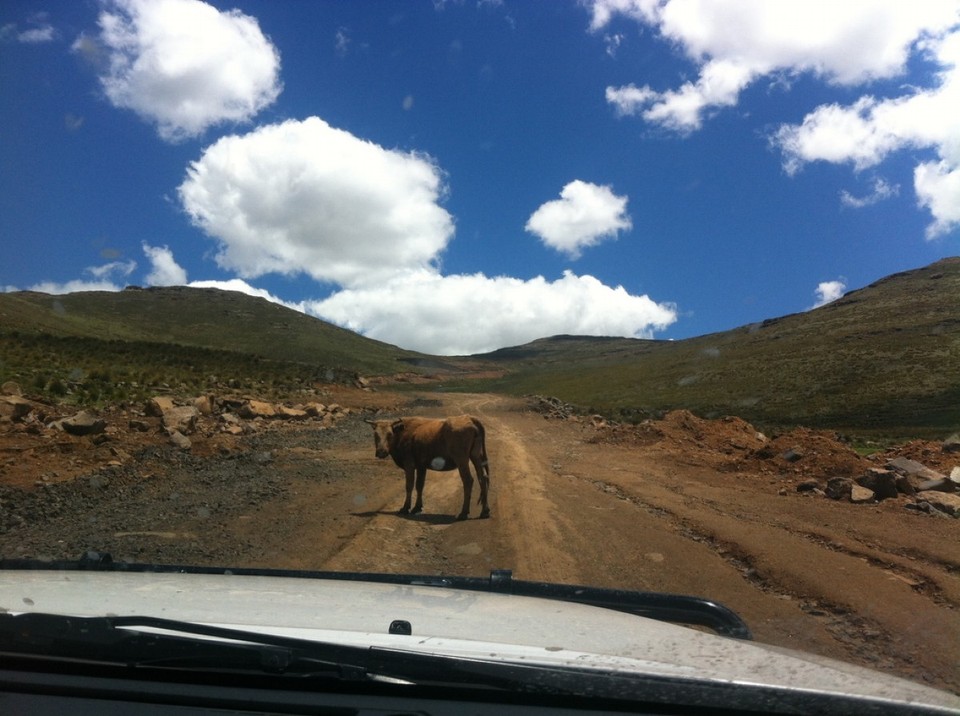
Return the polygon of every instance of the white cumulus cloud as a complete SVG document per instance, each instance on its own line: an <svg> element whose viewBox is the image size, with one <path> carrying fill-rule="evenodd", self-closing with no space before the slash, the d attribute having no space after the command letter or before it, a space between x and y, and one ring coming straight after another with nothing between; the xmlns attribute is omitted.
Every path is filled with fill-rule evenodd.
<svg viewBox="0 0 960 716"><path fill-rule="evenodd" d="M444 276L427 270L397 276L381 285L341 291L324 300L304 304L307 312L379 340L428 353L443 355L461 355L485 352L506 346L523 344L540 337L558 334L601 335L648 337L675 322L677 315L673 305L656 303L648 297L631 295L621 287L608 287L592 276L578 276L568 271L560 279L549 281L542 277L525 280L508 277L488 277L481 274Z"/></svg>
<svg viewBox="0 0 960 716"><path fill-rule="evenodd" d="M555 333L646 336L676 321L676 309L586 276L567 274L557 280L441 274L441 255L454 235L454 219L442 205L447 191L445 174L428 155L384 148L313 118L261 127L243 136L226 136L207 148L190 167L178 194L187 213L218 245L217 264L239 276L232 284L191 281L192 286L212 285L280 301L255 289L247 280L270 273L303 274L334 288L328 298L287 305L376 339L433 354L468 354L513 345ZM560 250L574 252L630 226L625 197L617 197L609 188L574 181L565 188L557 212L541 207L530 220L544 240Z"/></svg>
<svg viewBox="0 0 960 716"><path fill-rule="evenodd" d="M915 188L920 205L929 209L935 219L927 228L926 234L928 239L933 239L952 231L960 226L960 165L945 160L938 162L926 162L917 166L914 175Z"/></svg>
<svg viewBox="0 0 960 716"><path fill-rule="evenodd" d="M791 174L801 170L806 163L817 161L848 163L858 170L876 166L896 151L906 149L930 150L938 155L938 160L918 163L914 173L914 188L920 205L931 212L933 219L927 230L927 238L934 238L960 227L960 123L957 119L960 102L960 30L935 41L924 42L929 58L941 67L938 86L925 89L912 89L897 97L881 99L866 95L847 107L835 104L818 106L797 125L782 125L772 139L783 152L785 169Z"/></svg>
<svg viewBox="0 0 960 716"><path fill-rule="evenodd" d="M447 191L445 174L428 155L384 148L313 118L260 127L242 136L225 136L204 150L190 166L178 191L181 204L191 220L218 244L217 263L236 277L226 280L187 280L187 275L168 246L141 245L150 267L145 279L148 284L219 288L256 296L343 326L374 339L435 355L479 353L555 334L569 334L647 337L677 321L675 306L604 284L593 276L567 273L555 280L474 274L442 275L440 258L454 234L454 218L441 206ZM550 243L560 250L575 252L630 226L625 197L617 197L610 188L573 181L565 187L556 211L541 207L530 220ZM324 285L325 298L291 303L255 286L250 280L271 273L305 275ZM132 262L88 269L88 273L106 279L101 283L82 282L36 287L50 292L122 288L106 278L119 271L129 274L136 265Z"/></svg>
<svg viewBox="0 0 960 716"><path fill-rule="evenodd" d="M49 13L42 11L31 13L26 21L28 26L25 30L20 28L17 23L8 23L0 27L0 42L15 41L25 44L41 44L51 42L57 39L59 34L49 21Z"/></svg>
<svg viewBox="0 0 960 716"><path fill-rule="evenodd" d="M934 151L938 160L918 162L913 180L918 203L934 216L926 234L931 239L960 227L960 122L956 121L960 90L960 0L776 0L594 0L588 3L593 33L605 29L619 16L654 29L663 39L684 53L697 69L697 77L674 88L658 88L634 83L605 89L607 101L619 115L638 115L648 122L683 134L698 130L711 113L738 103L741 91L764 76L785 79L807 73L832 85L875 88L874 81L905 76L910 59L925 61L940 69L929 86L905 86L892 97L865 93L847 105L831 104L813 108L799 124L783 124L770 139L782 152L785 171L793 175L810 161L848 163L857 171L877 165L897 150ZM843 203L854 206L856 199L846 195ZM881 190L870 199L884 198Z"/></svg>
<svg viewBox="0 0 960 716"><path fill-rule="evenodd" d="M137 266L136 261L131 260L127 261L117 261L97 266L88 267L82 272L91 278L74 279L64 282L45 281L30 286L28 290L58 295L62 294L85 291L121 291L124 287L124 283L118 283L118 279L124 279L130 276Z"/></svg>
<svg viewBox="0 0 960 716"><path fill-rule="evenodd" d="M566 254L573 259L578 258L584 248L592 246L606 239L615 238L620 231L629 230L632 226L631 220L626 211L628 197L615 195L611 187L598 185L575 179L562 188L559 199L546 202L531 215L525 226L526 230L540 237L544 244Z"/></svg>
<svg viewBox="0 0 960 716"><path fill-rule="evenodd" d="M815 290L815 294L817 298L816 303L810 308L817 308L832 302L842 297L846 289L846 285L843 281L837 280L820 282Z"/></svg>
<svg viewBox="0 0 960 716"><path fill-rule="evenodd" d="M840 195L841 203L845 206L853 208L863 208L896 196L899 194L899 185L892 185L881 178L876 178L869 193L862 196L857 196L846 190L841 191Z"/></svg>
<svg viewBox="0 0 960 716"><path fill-rule="evenodd" d="M150 246L144 243L142 248L152 267L145 280L148 286L160 286L183 285L187 284L187 272L175 260L172 252L167 246L159 247Z"/></svg>
<svg viewBox="0 0 960 716"><path fill-rule="evenodd" d="M193 222L219 243L218 264L248 279L272 272L290 275L304 273L317 280L349 286L382 281L399 271L429 266L455 232L452 216L439 204L446 191L443 174L427 155L390 150L333 127L317 117L262 127L246 135L224 137L206 149L200 159L192 163L179 190L181 201Z"/></svg>
<svg viewBox="0 0 960 716"><path fill-rule="evenodd" d="M607 88L607 98L622 114L639 114L649 121L681 132L698 129L707 110L736 104L740 92L759 77L775 72L812 73L834 84L853 85L902 74L914 43L921 37L946 31L959 20L956 0L920 0L908 3L898 0L804 0L800 1L738 0L596 0L590 3L592 32L602 30L619 14L654 29L667 41L681 49L699 69L699 77L674 89L659 90L646 85Z"/></svg>
<svg viewBox="0 0 960 716"><path fill-rule="evenodd" d="M700 128L705 109L736 105L740 91L756 76L751 68L737 61L718 60L706 63L701 70L701 75L697 81L684 83L678 90L655 91L648 86L638 88L632 83L622 87L607 87L606 92L607 100L621 116L640 114L648 121L674 131L685 133Z"/></svg>
<svg viewBox="0 0 960 716"><path fill-rule="evenodd" d="M105 0L99 19L99 42L108 53L108 70L100 78L105 94L115 106L132 110L149 122L156 123L160 136L167 141L178 141L200 135L209 127L225 122L244 122L274 102L281 90L279 77L280 59L278 51L260 29L255 19L236 10L221 11L199 0ZM82 36L73 47L83 51L91 40Z"/></svg>
<svg viewBox="0 0 960 716"><path fill-rule="evenodd" d="M19 42L27 44L39 44L53 41L56 37L56 31L51 25L43 25L41 26L28 29L21 32L16 36Z"/></svg>
<svg viewBox="0 0 960 716"><path fill-rule="evenodd" d="M193 288L213 288L225 291L232 291L242 293L252 297L263 298L273 303L284 306L291 309L303 312L303 308L302 304L287 302L283 300L266 290L258 288L241 279L230 279L226 280L207 280L191 281L188 285Z"/></svg>

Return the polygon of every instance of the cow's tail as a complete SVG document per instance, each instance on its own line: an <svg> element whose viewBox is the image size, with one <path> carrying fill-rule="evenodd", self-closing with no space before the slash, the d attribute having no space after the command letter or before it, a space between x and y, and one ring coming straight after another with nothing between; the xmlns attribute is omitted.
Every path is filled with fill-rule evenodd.
<svg viewBox="0 0 960 716"><path fill-rule="evenodd" d="M485 437L485 429L482 423L477 418L470 418L478 431L480 462L482 473L477 475L478 479L483 481L489 486L490 475L490 471L488 458L486 450ZM478 505L482 500L482 496L485 491L481 490L478 500Z"/></svg>

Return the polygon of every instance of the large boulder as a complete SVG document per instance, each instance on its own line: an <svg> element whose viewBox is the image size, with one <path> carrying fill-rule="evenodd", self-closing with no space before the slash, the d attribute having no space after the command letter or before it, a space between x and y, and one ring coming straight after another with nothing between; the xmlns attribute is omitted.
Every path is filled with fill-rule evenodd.
<svg viewBox="0 0 960 716"><path fill-rule="evenodd" d="M322 416L326 412L327 408L323 403L311 402L306 404L303 408L308 416L314 418Z"/></svg>
<svg viewBox="0 0 960 716"><path fill-rule="evenodd" d="M872 490L854 483L851 488L851 493L850 500L854 503L867 503L875 501L875 495Z"/></svg>
<svg viewBox="0 0 960 716"><path fill-rule="evenodd" d="M7 396L14 396L21 397L23 394L20 385L14 381L5 381L0 388L0 394Z"/></svg>
<svg viewBox="0 0 960 716"><path fill-rule="evenodd" d="M199 412L195 406L185 406L173 407L163 412L161 423L168 432L178 432L184 435L191 434L195 430Z"/></svg>
<svg viewBox="0 0 960 716"><path fill-rule="evenodd" d="M915 461L905 458L897 458L888 462L888 467L895 471L902 476L901 482L908 482L913 491L903 489L902 491L908 494L933 490L936 491L951 492L960 487L960 481L946 476Z"/></svg>
<svg viewBox="0 0 960 716"><path fill-rule="evenodd" d="M929 504L934 508L953 517L960 517L960 496L953 494L938 492L928 492L918 499Z"/></svg>
<svg viewBox="0 0 960 716"><path fill-rule="evenodd" d="M245 419L250 420L258 418L271 418L276 417L277 413L276 406L270 403L251 399L244 402L237 411L239 416Z"/></svg>
<svg viewBox="0 0 960 716"><path fill-rule="evenodd" d="M208 395L198 397L193 400L193 406L196 407L200 414L207 416L211 415L214 413L216 405L214 397L209 395Z"/></svg>
<svg viewBox="0 0 960 716"><path fill-rule="evenodd" d="M853 480L846 477L833 477L828 480L824 489L826 496L835 500L849 500L851 496L853 484Z"/></svg>
<svg viewBox="0 0 960 716"><path fill-rule="evenodd" d="M898 474L891 470L886 470L878 468L870 468L865 475L859 477L855 480L858 485L866 488L873 492L875 496L878 500L889 499L898 497L899 492L897 484Z"/></svg>
<svg viewBox="0 0 960 716"><path fill-rule="evenodd" d="M173 399L165 396L156 396L147 401L144 408L146 414L153 417L162 417L165 412L174 408L175 406Z"/></svg>
<svg viewBox="0 0 960 716"><path fill-rule="evenodd" d="M104 432L106 428L106 422L93 413L88 411L82 411L74 415L55 422L54 426L59 428L71 435L80 436L99 434Z"/></svg>
<svg viewBox="0 0 960 716"><path fill-rule="evenodd" d="M17 395L8 394L0 396L0 418L4 418L14 422L18 422L22 420L31 413L34 408L33 403Z"/></svg>
<svg viewBox="0 0 960 716"><path fill-rule="evenodd" d="M926 480L943 479L944 475L927 467L921 463L904 457L898 457L887 462L887 468L904 475L917 477Z"/></svg>
<svg viewBox="0 0 960 716"><path fill-rule="evenodd" d="M171 430L169 435L171 443L172 444L179 449L183 451L188 451L192 448L192 443L190 439L179 431L175 430Z"/></svg>
<svg viewBox="0 0 960 716"><path fill-rule="evenodd" d="M305 419L308 415L306 411L302 409L278 405L276 408L277 417L287 419Z"/></svg>

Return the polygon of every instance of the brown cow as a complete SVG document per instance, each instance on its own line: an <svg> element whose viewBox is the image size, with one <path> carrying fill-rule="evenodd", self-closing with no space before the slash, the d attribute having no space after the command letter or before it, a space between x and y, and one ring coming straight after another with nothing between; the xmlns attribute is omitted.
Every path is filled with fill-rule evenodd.
<svg viewBox="0 0 960 716"><path fill-rule="evenodd" d="M468 516L473 479L469 466L473 462L480 488L481 519L490 516L488 503L489 469L485 446L485 429L478 419L468 415L442 419L409 417L392 420L366 420L374 429L376 456L381 459L391 456L399 467L404 468L406 479L406 499L399 514L418 513L422 510L422 493L427 469L442 471L458 469L463 485L463 505L457 519L464 520ZM414 484L417 491L416 502L411 510L411 500Z"/></svg>

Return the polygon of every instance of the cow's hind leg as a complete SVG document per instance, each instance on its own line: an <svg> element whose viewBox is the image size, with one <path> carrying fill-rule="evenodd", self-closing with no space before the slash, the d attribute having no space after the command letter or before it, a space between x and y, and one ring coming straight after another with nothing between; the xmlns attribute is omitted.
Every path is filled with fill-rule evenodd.
<svg viewBox="0 0 960 716"><path fill-rule="evenodd" d="M480 494L478 502L481 506L480 518L488 518L490 515L490 509L488 503L489 481L489 465L483 457L472 456L471 459L477 474L477 479L480 489Z"/></svg>
<svg viewBox="0 0 960 716"><path fill-rule="evenodd" d="M406 486L405 484L406 492L406 499L398 514L408 514L410 510L412 493L414 485L414 470L410 468L405 469Z"/></svg>
<svg viewBox="0 0 960 716"><path fill-rule="evenodd" d="M463 487L463 503L461 513L457 516L457 520L465 520L468 516L473 484L473 477L470 471L468 462L465 459L458 467Z"/></svg>
<svg viewBox="0 0 960 716"><path fill-rule="evenodd" d="M411 511L411 514L416 514L421 512L423 507L423 501L422 496L425 480L426 472L426 468L417 468L416 475L416 486L417 496L416 501ZM408 501L409 499L409 487L408 489Z"/></svg>

